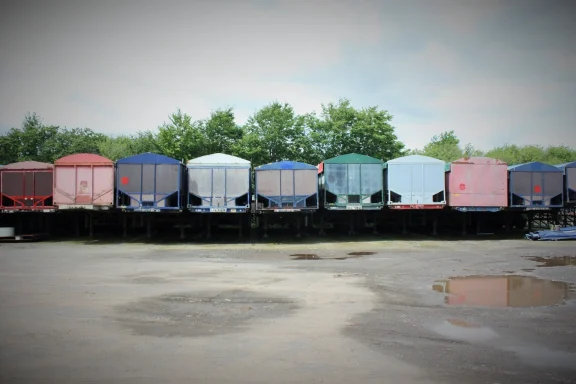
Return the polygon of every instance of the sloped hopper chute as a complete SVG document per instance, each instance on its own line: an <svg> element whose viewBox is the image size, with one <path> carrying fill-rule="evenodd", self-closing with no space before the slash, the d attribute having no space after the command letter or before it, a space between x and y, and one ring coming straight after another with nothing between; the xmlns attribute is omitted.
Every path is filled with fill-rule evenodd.
<svg viewBox="0 0 576 384"><path fill-rule="evenodd" d="M179 161L169 157L153 153L144 153L117 160L116 167L117 206L125 210L144 211L168 211L181 210L183 206L183 178L185 174L185 166Z"/></svg>
<svg viewBox="0 0 576 384"><path fill-rule="evenodd" d="M234 156L221 153L217 153L193 159L187 162L188 195L187 200L188 210L196 212L245 212L249 210L250 204L250 197L251 165L250 161Z"/></svg>
<svg viewBox="0 0 576 384"><path fill-rule="evenodd" d="M510 207L533 208L561 208L563 205L563 174L562 170L554 166L539 162L532 162L508 167L509 175L509 196Z"/></svg>
<svg viewBox="0 0 576 384"><path fill-rule="evenodd" d="M255 191L257 202L257 211L308 211L318 209L318 170L315 166L305 163L289 161L280 161L282 162L271 163L255 168Z"/></svg>
<svg viewBox="0 0 576 384"><path fill-rule="evenodd" d="M385 180L387 192L387 203L390 208L405 209L416 208L433 209L440 209L444 207L446 203L445 192L445 162L441 160L426 156L416 155L412 155L390 160L385 165Z"/></svg>

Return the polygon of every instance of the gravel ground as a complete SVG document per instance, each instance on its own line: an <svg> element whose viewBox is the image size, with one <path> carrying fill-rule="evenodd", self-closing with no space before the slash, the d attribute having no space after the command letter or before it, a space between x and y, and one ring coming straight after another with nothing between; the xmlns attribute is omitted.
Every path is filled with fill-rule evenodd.
<svg viewBox="0 0 576 384"><path fill-rule="evenodd" d="M365 383L576 383L576 333L574 325L576 290L576 244L487 239L472 241L387 241L275 243L261 244L152 244L100 242L62 242L0 244L0 384L9 383Z"/></svg>

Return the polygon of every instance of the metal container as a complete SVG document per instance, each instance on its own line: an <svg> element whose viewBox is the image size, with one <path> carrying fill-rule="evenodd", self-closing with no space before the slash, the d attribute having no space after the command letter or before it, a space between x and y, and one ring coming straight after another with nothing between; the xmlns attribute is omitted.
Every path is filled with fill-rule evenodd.
<svg viewBox="0 0 576 384"><path fill-rule="evenodd" d="M326 160L318 166L319 173L320 191L325 209L335 210L358 209L362 210L373 209L381 209L383 205L383 165L384 161L365 155L351 153Z"/></svg>
<svg viewBox="0 0 576 384"><path fill-rule="evenodd" d="M114 196L114 164L111 160L101 156L93 154L75 154L63 157L55 161L54 174L54 204L59 210L70 209L108 209L113 206Z"/></svg>
<svg viewBox="0 0 576 384"><path fill-rule="evenodd" d="M250 197L251 165L250 161L226 154L218 153L196 158L187 162L188 185L187 206L190 211L197 212L221 212L236 213L249 211L250 205Z"/></svg>
<svg viewBox="0 0 576 384"><path fill-rule="evenodd" d="M292 212L307 211L313 211L318 209L318 170L315 166L305 163L289 161L280 161L282 162L271 163L255 168L255 195L257 202L256 211Z"/></svg>
<svg viewBox="0 0 576 384"><path fill-rule="evenodd" d="M21 210L53 210L53 165L51 164L33 161L26 161L6 165L0 169L0 208L4 210L12 210L16 211Z"/></svg>
<svg viewBox="0 0 576 384"><path fill-rule="evenodd" d="M532 162L508 167L509 175L509 207L534 209L541 208L559 208L563 207L563 171L557 167L539 162Z"/></svg>
<svg viewBox="0 0 576 384"><path fill-rule="evenodd" d="M472 157L470 158L462 158L446 165L446 173L447 203L449 206L457 210L468 211L498 211L508 206L508 167L505 162L495 159L484 157Z"/></svg>
<svg viewBox="0 0 576 384"><path fill-rule="evenodd" d="M558 168L563 172L564 178L564 202L567 204L576 204L576 162L575 162L561 164L556 166Z"/></svg>
<svg viewBox="0 0 576 384"><path fill-rule="evenodd" d="M411 155L388 161L384 166L385 170L385 185L387 201L387 205L392 209L440 209L444 208L446 204L445 195L445 162L434 158L418 155Z"/></svg>
<svg viewBox="0 0 576 384"><path fill-rule="evenodd" d="M118 208L129 211L156 212L182 210L185 204L185 166L178 160L154 153L144 153L121 159L116 162L116 203Z"/></svg>

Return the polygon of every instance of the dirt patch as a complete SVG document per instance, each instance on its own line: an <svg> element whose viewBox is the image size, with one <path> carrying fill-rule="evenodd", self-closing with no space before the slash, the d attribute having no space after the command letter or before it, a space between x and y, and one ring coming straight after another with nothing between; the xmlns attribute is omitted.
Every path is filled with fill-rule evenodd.
<svg viewBox="0 0 576 384"><path fill-rule="evenodd" d="M560 256L558 257L553 257L549 258L541 257L528 257L529 260L534 261L541 263L536 267L549 267L572 266L576 266L576 256Z"/></svg>
<svg viewBox="0 0 576 384"><path fill-rule="evenodd" d="M247 327L249 321L254 318L268 318L288 315L298 309L299 305L294 301L280 297L272 297L260 295L254 292L242 290L231 290L222 292L188 293L175 294L153 297L115 307L114 311L117 315L113 318L124 328L129 330L134 334L161 337L195 337L241 331Z"/></svg>

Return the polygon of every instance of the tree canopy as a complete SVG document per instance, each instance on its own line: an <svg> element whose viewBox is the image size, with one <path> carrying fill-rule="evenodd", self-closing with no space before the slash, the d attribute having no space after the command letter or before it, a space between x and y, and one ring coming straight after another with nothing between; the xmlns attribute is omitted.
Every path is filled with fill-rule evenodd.
<svg viewBox="0 0 576 384"><path fill-rule="evenodd" d="M563 146L520 146L513 144L505 144L487 151L476 150L470 143L463 145L453 130L436 134L422 149L408 150L396 136L390 113L375 106L361 109L354 108L348 99L343 99L324 105L320 114L310 113L299 116L288 103L272 102L253 113L243 125L237 125L233 108L215 109L207 119L196 120L179 110L173 113L155 131L144 131L129 135L112 136L96 132L89 128L62 128L58 126L44 124L41 118L35 114L26 115L20 128L13 128L0 136L0 164L31 160L51 163L61 157L76 153L95 153L114 160L146 152L154 152L185 161L197 157L218 152L230 154L250 160L255 166L283 160L294 160L316 165L325 159L352 152L368 155L385 161L409 154L420 154L448 161L471 156L485 156L500 159L511 165L534 161L557 164L576 160L576 150Z"/></svg>

